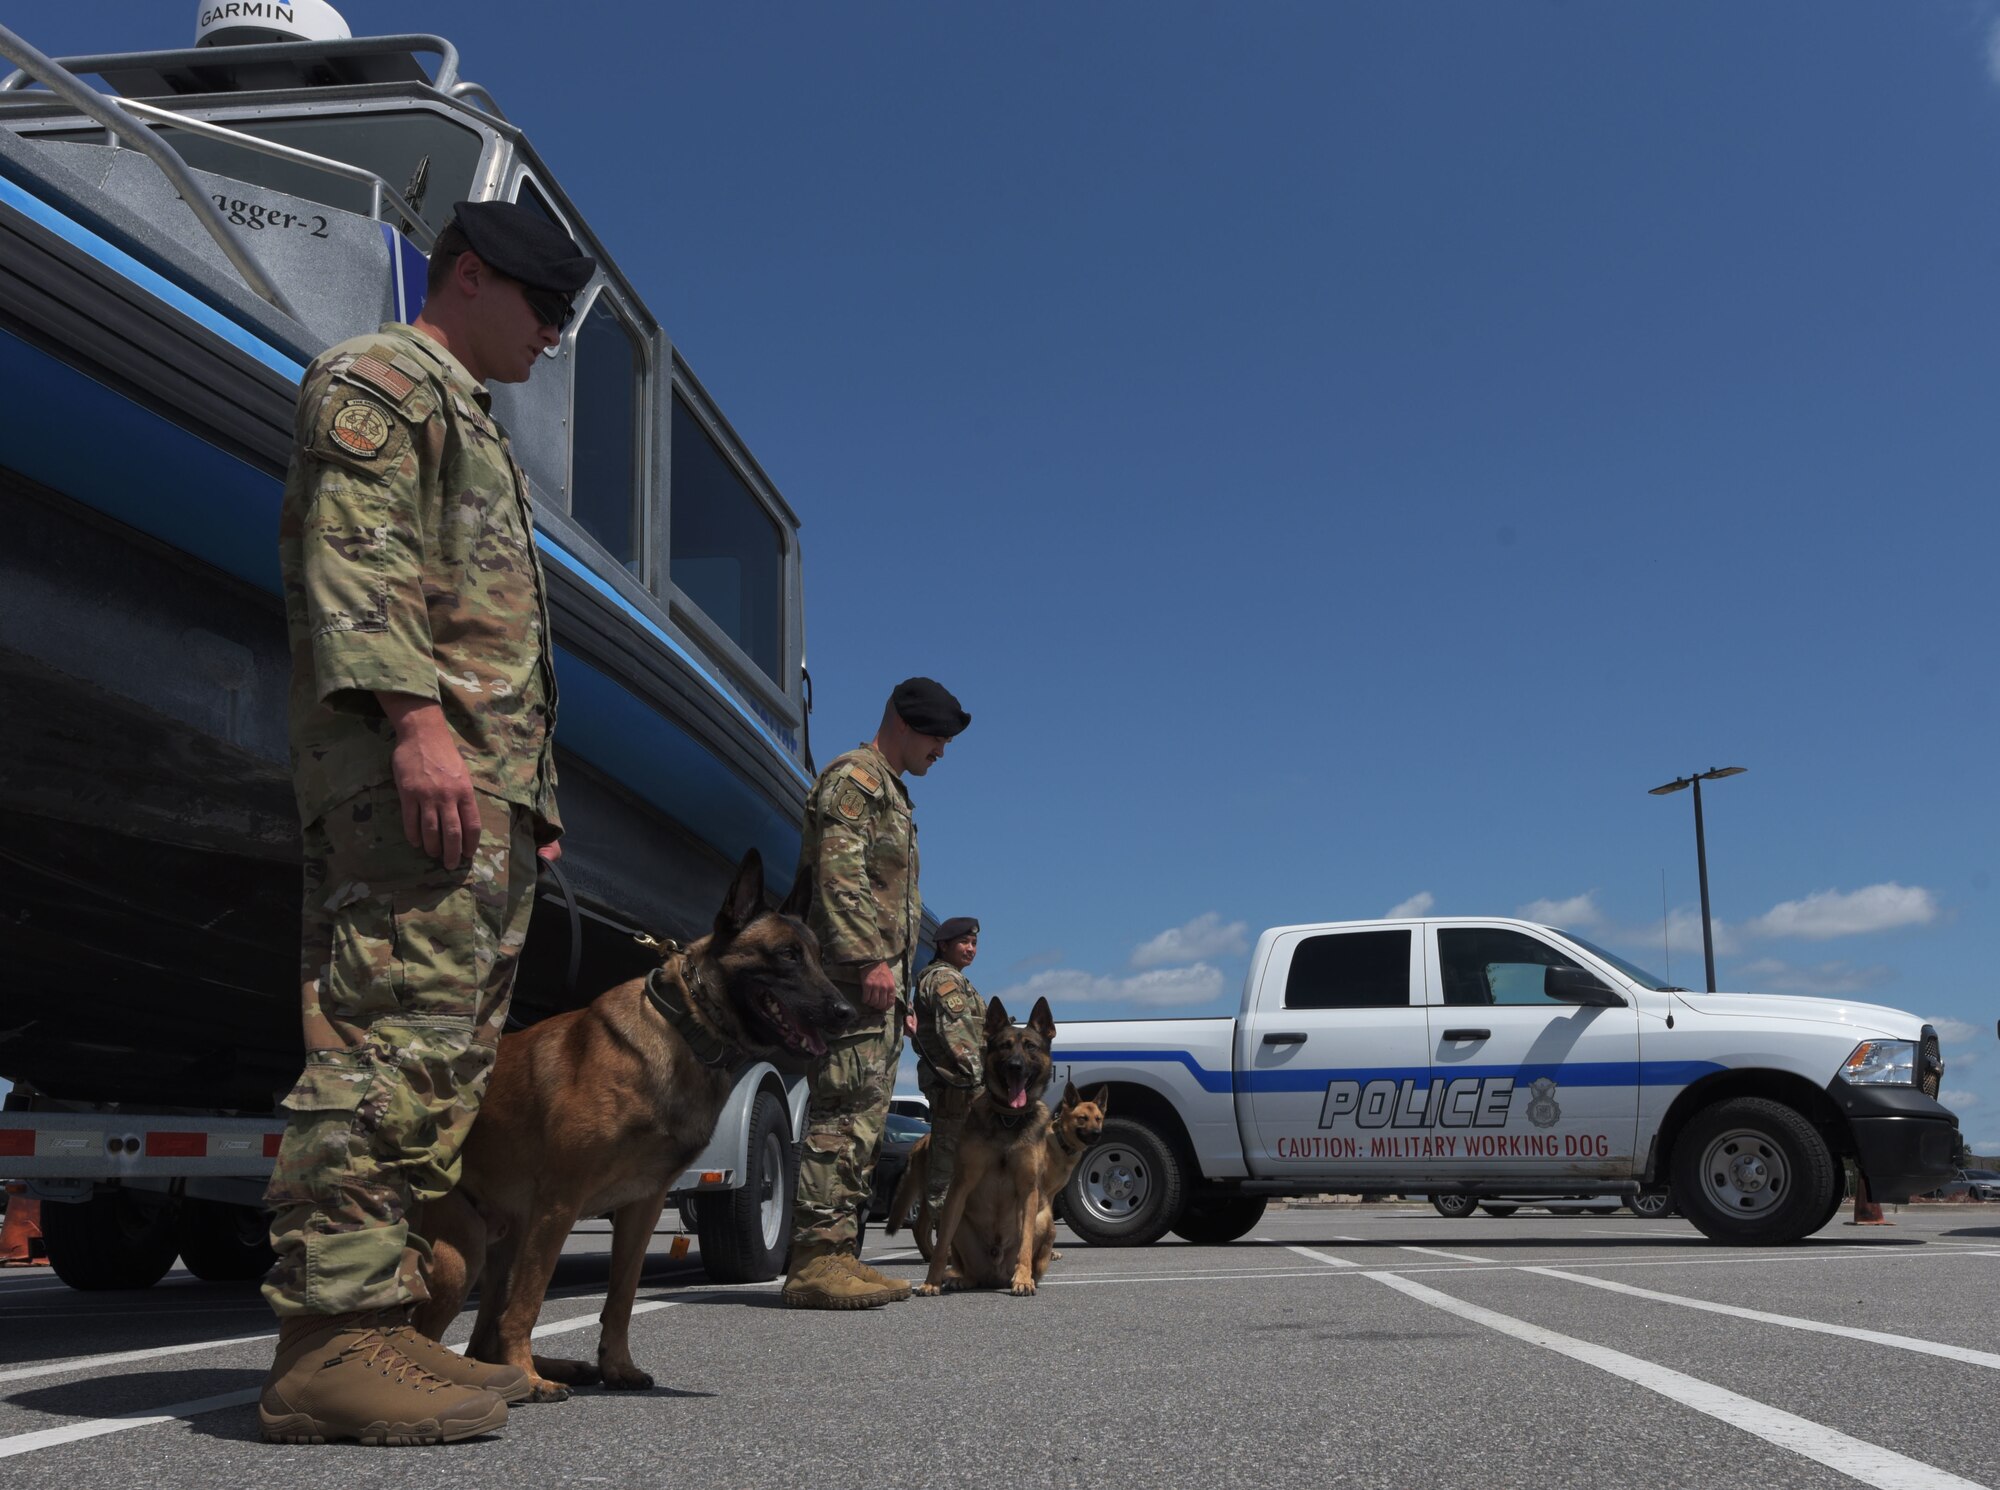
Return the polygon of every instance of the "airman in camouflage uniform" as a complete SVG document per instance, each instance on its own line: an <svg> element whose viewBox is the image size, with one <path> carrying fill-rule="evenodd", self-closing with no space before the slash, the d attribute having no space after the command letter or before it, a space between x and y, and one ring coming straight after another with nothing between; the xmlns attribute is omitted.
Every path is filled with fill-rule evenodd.
<svg viewBox="0 0 2000 1490"><path fill-rule="evenodd" d="M281 1322L278 1356L260 1406L266 1436L283 1441L437 1442L492 1430L530 1385L519 1370L471 1363L414 1333L408 1312L426 1297L412 1210L451 1191L496 1051L531 912L538 848L559 836L552 738L557 703L544 579L534 545L528 483L491 411L484 380L523 381L594 266L559 229L511 204L462 204L433 256L429 304L414 326L391 324L328 349L306 370L282 509L280 553L293 662L291 754L305 843L301 992L307 1068L283 1104L290 1117L267 1194L277 1260L263 1291Z"/></svg>
<svg viewBox="0 0 2000 1490"><path fill-rule="evenodd" d="M859 1262L858 1241L902 1047L909 966L916 949L921 912L918 853L911 801L901 776L925 774L970 719L953 696L929 679L909 679L894 691L874 739L828 764L808 797L798 874L813 876L814 892L810 917L827 974L852 1002L861 1017L850 1031L833 1040L809 1077L810 1096L795 1199L794 1229L784 1302L798 1308L865 1308L909 1297L910 1287Z"/></svg>
<svg viewBox="0 0 2000 1490"><path fill-rule="evenodd" d="M913 1003L918 1086L929 1103L930 1128L925 1199L927 1213L918 1217L917 1234L921 1240L942 1213L954 1168L955 1154L965 1115L982 1082L985 1002L964 972L976 956L980 926L974 918L956 917L941 924L936 937L937 958L918 976Z"/></svg>

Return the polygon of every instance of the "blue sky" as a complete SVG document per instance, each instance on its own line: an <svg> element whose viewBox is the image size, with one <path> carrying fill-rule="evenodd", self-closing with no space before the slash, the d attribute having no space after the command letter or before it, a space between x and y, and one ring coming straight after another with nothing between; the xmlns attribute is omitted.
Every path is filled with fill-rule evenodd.
<svg viewBox="0 0 2000 1490"><path fill-rule="evenodd" d="M1676 981L1701 981L1690 801L1646 789L1711 764L1751 768L1706 793L1722 986L1854 996L1917 1010L1947 1029L1951 1097L1978 1147L2000 1152L2000 1062L1990 946L1995 928L1994 401L2000 326L2000 11L1983 4L1061 4L447 5L438 0L344 0L355 31L441 30L534 140L802 518L820 755L867 735L887 687L912 672L946 680L976 720L916 794L931 905L983 919L982 989L1052 999L1058 1018L1228 1011L1260 927L1424 905L1445 914L1534 908L1659 969L1664 916ZM50 51L186 44L196 6L99 0L20 18Z"/></svg>

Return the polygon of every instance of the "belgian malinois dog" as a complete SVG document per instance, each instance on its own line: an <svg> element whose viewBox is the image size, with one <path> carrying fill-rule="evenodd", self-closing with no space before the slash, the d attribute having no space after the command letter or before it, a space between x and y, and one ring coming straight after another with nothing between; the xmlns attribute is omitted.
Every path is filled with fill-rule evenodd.
<svg viewBox="0 0 2000 1490"><path fill-rule="evenodd" d="M1084 1151L1101 1136L1108 1109L1109 1087L1102 1085L1094 1097L1085 1100L1072 1082L1066 1082L1064 1094L1051 1120L1044 1157L1043 1204L1037 1218L1033 1275L1038 1284L1050 1261L1062 1256L1054 1248L1053 1201L1068 1181Z"/></svg>
<svg viewBox="0 0 2000 1490"><path fill-rule="evenodd" d="M1026 1025L1014 1025L997 997L987 1006L983 1088L971 1103L960 1140L952 1181L931 1254L928 1275L915 1292L932 1296L947 1288L1008 1288L1016 1297L1035 1294L1034 1250L1037 1218L1043 1206L1043 1177L1049 1128L1048 1110L1040 1099L1052 1075L1050 1047L1057 1030L1045 997L1037 1000Z"/></svg>
<svg viewBox="0 0 2000 1490"><path fill-rule="evenodd" d="M776 913L764 909L762 860L754 848L743 858L709 935L682 950L669 943L659 970L611 989L584 1009L554 1016L502 1039L481 1110L464 1147L461 1183L449 1196L425 1206L416 1228L433 1246L426 1277L432 1300L420 1308L415 1324L434 1340L451 1323L474 1283L481 1283L480 1307L468 1353L475 1359L518 1366L531 1377L534 1401L561 1401L577 1383L644 1391L654 1382L629 1356L629 1320L647 1249L671 1183L708 1142L743 1064L763 1059L788 1072L804 1072L854 1015L822 970L815 936L804 923L813 887L805 874ZM596 1364L533 1356L530 1337L563 1244L579 1217L608 1214L614 1219L610 1276Z"/></svg>
<svg viewBox="0 0 2000 1490"><path fill-rule="evenodd" d="M912 1226L913 1236L924 1259L929 1260L933 1249L935 1218L931 1215L927 1195L931 1134L925 1134L913 1145L890 1206L884 1229L885 1235L893 1236L906 1222Z"/></svg>

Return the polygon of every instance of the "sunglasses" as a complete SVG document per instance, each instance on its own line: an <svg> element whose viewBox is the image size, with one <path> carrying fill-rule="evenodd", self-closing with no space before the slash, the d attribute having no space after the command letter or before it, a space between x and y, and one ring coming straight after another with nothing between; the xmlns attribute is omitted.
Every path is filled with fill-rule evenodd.
<svg viewBox="0 0 2000 1490"><path fill-rule="evenodd" d="M524 300L543 325L561 330L567 326L574 317L573 295L550 289L522 284Z"/></svg>

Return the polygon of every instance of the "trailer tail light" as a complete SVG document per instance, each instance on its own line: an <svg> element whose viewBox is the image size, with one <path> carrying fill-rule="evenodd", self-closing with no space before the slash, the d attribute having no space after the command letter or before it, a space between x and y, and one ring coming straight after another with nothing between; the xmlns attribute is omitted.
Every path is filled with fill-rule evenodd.
<svg viewBox="0 0 2000 1490"><path fill-rule="evenodd" d="M275 1159L279 1153L283 1136L282 1132L271 1132L263 1135L262 1151L264 1158Z"/></svg>
<svg viewBox="0 0 2000 1490"><path fill-rule="evenodd" d="M207 1156L208 1139L206 1133L165 1131L146 1134L145 1151L148 1158L202 1158Z"/></svg>
<svg viewBox="0 0 2000 1490"><path fill-rule="evenodd" d="M0 1157L32 1157L35 1149L35 1132L30 1129L0 1129Z"/></svg>

